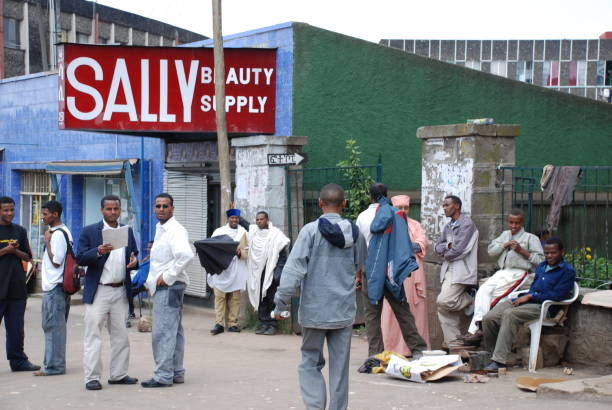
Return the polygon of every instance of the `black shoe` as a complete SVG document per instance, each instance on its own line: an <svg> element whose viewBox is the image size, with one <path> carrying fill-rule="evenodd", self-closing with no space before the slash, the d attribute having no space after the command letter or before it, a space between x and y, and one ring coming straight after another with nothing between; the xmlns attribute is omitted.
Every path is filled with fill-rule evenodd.
<svg viewBox="0 0 612 410"><path fill-rule="evenodd" d="M278 332L277 331L276 327L270 326L261 334L266 335L274 335Z"/></svg>
<svg viewBox="0 0 612 410"><path fill-rule="evenodd" d="M255 333L259 335L264 334L264 333L267 329L267 327L266 326L262 326L256 330Z"/></svg>
<svg viewBox="0 0 612 410"><path fill-rule="evenodd" d="M186 381L185 380L184 376L174 376L173 381L174 384L182 384Z"/></svg>
<svg viewBox="0 0 612 410"><path fill-rule="evenodd" d="M169 384L161 383L152 378L148 380L141 382L141 386L147 388L167 387L171 387L172 385L173 384Z"/></svg>
<svg viewBox="0 0 612 410"><path fill-rule="evenodd" d="M237 333L241 331L241 329L237 326L232 326L228 328L228 332L235 332Z"/></svg>
<svg viewBox="0 0 612 410"><path fill-rule="evenodd" d="M129 319L127 319L125 324L126 328L131 328L131 323Z"/></svg>
<svg viewBox="0 0 612 410"><path fill-rule="evenodd" d="M10 369L14 372L36 371L41 369L41 367L32 363L28 361L27 362L17 367L13 367Z"/></svg>
<svg viewBox="0 0 612 410"><path fill-rule="evenodd" d="M129 313L128 318L128 320L133 319L137 318L136 317L134 313Z"/></svg>
<svg viewBox="0 0 612 410"><path fill-rule="evenodd" d="M136 384L138 381L138 379L133 377L127 376L126 376L121 379L117 380L108 380L108 383L111 384L124 384L122 385Z"/></svg>
<svg viewBox="0 0 612 410"><path fill-rule="evenodd" d="M215 325L211 331L209 332L213 335L216 335L224 332L224 327L218 324L215 324Z"/></svg>
<svg viewBox="0 0 612 410"><path fill-rule="evenodd" d="M101 390L102 388L102 387L101 383L97 380L92 380L88 382L87 382L85 386L86 389L89 390Z"/></svg>

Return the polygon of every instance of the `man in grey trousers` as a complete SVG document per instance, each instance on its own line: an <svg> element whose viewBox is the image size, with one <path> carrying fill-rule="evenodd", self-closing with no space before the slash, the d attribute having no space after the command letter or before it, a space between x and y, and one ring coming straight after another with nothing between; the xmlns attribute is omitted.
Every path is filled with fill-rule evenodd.
<svg viewBox="0 0 612 410"><path fill-rule="evenodd" d="M328 184L321 189L318 206L324 211L322 216L302 228L285 265L275 298L276 308L274 312L276 319L282 319L281 312L286 311L292 296L300 288L299 322L302 326L302 361L298 369L302 397L307 409L325 409L327 402L326 384L321 371L325 364L323 353L323 341L327 340L329 355L330 410L348 409L349 358L353 324L356 311L355 274L363 266L367 252L364 237L350 220L342 219L340 214L346 203L343 189L337 184Z"/></svg>
<svg viewBox="0 0 612 410"><path fill-rule="evenodd" d="M146 285L153 298L152 346L155 365L154 377L140 384L145 388L169 387L176 383L184 383L185 370L183 365L184 351L184 333L182 325L182 315L184 291L189 281L185 269L194 257L189 240L187 231L173 216L174 209L172 196L166 193L160 193L155 199L154 211L159 222L156 226L155 238L150 254L150 268Z"/></svg>

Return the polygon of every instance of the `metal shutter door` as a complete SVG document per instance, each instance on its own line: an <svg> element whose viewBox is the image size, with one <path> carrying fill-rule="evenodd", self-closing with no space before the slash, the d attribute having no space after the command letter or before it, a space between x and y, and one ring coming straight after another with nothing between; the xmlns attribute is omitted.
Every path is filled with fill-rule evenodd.
<svg viewBox="0 0 612 410"><path fill-rule="evenodd" d="M206 272L201 266L192 242L207 238L207 176L202 174L193 174L164 170L164 190L174 197L174 217L188 230L189 240L195 256L191 263L187 266L186 271L189 277L190 283L186 290L186 294L198 297L207 297L206 280Z"/></svg>

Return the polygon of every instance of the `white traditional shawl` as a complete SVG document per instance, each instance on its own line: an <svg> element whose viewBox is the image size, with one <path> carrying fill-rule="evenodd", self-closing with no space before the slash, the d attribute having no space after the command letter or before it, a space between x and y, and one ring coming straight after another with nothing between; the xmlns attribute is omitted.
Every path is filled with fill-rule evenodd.
<svg viewBox="0 0 612 410"><path fill-rule="evenodd" d="M286 237L282 231L275 227L269 222L268 229L260 229L255 225L250 225L248 234L249 242L248 272L247 287L250 302L256 310L259 305L261 291L261 298L265 297L267 290L272 283L273 277L273 272L278 260L280 252L289 244L290 240ZM262 272L265 272L263 287L261 285L261 278Z"/></svg>

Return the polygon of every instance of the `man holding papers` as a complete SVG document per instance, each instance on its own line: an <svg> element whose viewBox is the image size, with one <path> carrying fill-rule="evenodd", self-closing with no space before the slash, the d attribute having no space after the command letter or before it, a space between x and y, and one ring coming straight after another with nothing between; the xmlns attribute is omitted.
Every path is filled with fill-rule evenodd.
<svg viewBox="0 0 612 410"><path fill-rule="evenodd" d="M108 321L111 348L109 384L135 384L138 380L127 375L130 349L127 330L125 326L128 310L127 295L131 285L129 270L136 268L138 263L136 256L138 251L132 228L122 227L118 222L121 212L120 198L114 195L102 197L101 204L102 221L83 228L78 242L77 264L87 267L84 288L83 301L85 305L84 330L84 356L83 363L87 390L99 390L103 387L100 382L102 367L101 359L102 329Z"/></svg>

